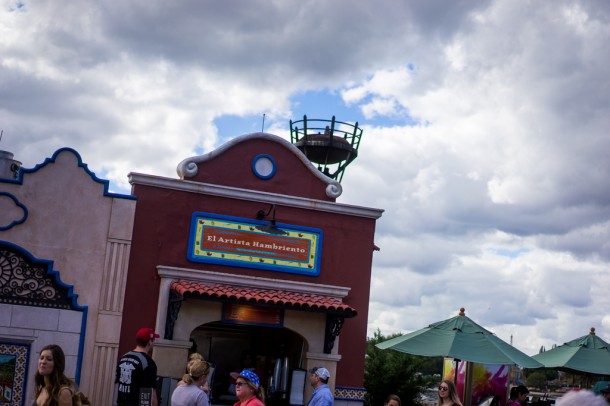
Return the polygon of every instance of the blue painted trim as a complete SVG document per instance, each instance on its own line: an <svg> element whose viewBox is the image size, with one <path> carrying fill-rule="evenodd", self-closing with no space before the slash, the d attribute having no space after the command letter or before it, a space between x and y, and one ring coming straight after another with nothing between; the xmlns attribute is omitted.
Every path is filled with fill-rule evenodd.
<svg viewBox="0 0 610 406"><path fill-rule="evenodd" d="M59 154L63 152L71 152L77 159L79 167L83 168L93 181L104 185L104 191L103 195L107 197L122 198L132 200L136 200L137 196L109 192L109 181L99 178L89 169L87 164L83 162L79 153L73 149L68 147L64 147L59 149L53 154L51 158L46 158L44 162L38 164L34 167L30 169L20 167L17 180L5 179L0 179L0 182L18 184L23 184L23 175L25 174L34 173L48 164L55 162Z"/></svg>
<svg viewBox="0 0 610 406"><path fill-rule="evenodd" d="M273 177L277 171L277 165L275 160L271 155L267 154L260 154L253 158L252 163L252 170L256 176L260 178L260 179L267 180ZM270 160L272 164L272 170L270 174L266 175L260 174L256 169L256 164L261 158L266 158Z"/></svg>
<svg viewBox="0 0 610 406"><path fill-rule="evenodd" d="M80 385L81 373L83 356L84 352L84 341L86 332L86 328L88 312L88 307L83 305L82 315L82 319L80 337L79 347L77 359L78 359L75 372L75 380L78 385Z"/></svg>
<svg viewBox="0 0 610 406"><path fill-rule="evenodd" d="M0 192L0 196L6 196L12 199L15 204L16 205L23 210L24 214L22 218L18 220L12 222L7 226L0 226L0 231L5 231L10 229L15 226L23 223L27 220L28 216L28 210L26 206L19 202L19 200L13 195L7 192Z"/></svg>
<svg viewBox="0 0 610 406"><path fill-rule="evenodd" d="M317 234L318 236L318 244L316 252L316 259L312 269L302 269L289 267L282 265L276 265L269 263L260 264L252 262L238 261L211 258L211 259L197 257L194 252L194 244L196 240L197 222L199 216L255 225L266 225L270 221L261 220L257 220L217 214L202 212L195 212L192 214L189 234L189 241L187 253L187 260L199 263L210 263L227 266L258 269L311 276L319 276L321 268L322 251L323 241L323 232L321 229L303 226L299 226L282 223L276 223L276 227L291 230L299 230Z"/></svg>
<svg viewBox="0 0 610 406"><path fill-rule="evenodd" d="M0 240L0 246L4 245L14 249L27 256L30 261L47 267L46 275L53 277L56 283L63 288L68 290L67 298L71 299L71 306L72 310L83 312L83 320L81 324L81 328L77 361L75 373L75 379L78 384L80 384L80 379L83 357L86 328L86 323L88 311L88 306L82 306L78 304L78 294L73 292L74 286L66 284L61 280L59 271L53 269L54 260L38 259L25 249L8 241Z"/></svg>

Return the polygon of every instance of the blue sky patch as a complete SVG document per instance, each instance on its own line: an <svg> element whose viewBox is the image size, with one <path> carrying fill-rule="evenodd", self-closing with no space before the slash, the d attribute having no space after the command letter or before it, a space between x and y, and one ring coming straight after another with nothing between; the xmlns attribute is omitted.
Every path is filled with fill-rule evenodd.
<svg viewBox="0 0 610 406"><path fill-rule="evenodd" d="M530 252L530 249L524 248L517 249L513 250L506 249L500 248L502 249L492 249L491 251L497 255L512 258L516 258L526 253Z"/></svg>
<svg viewBox="0 0 610 406"><path fill-rule="evenodd" d="M338 92L327 90L309 91L295 94L291 99L292 115L283 125L280 121L280 126L285 125L287 135L289 131L289 120L297 121L302 120L305 114L310 119L318 119L331 120L334 114L337 120L353 124L357 122L361 125L389 127L399 125L413 125L417 124L404 108L398 115L390 116L376 116L372 118L365 118L359 107L371 101L371 95L364 98L361 103L348 106L343 100ZM236 115L225 115L217 117L213 124L217 127L219 138L222 143L236 136L263 131L263 111L259 114L242 116ZM271 116L265 115L265 128L269 128L272 124L276 124Z"/></svg>

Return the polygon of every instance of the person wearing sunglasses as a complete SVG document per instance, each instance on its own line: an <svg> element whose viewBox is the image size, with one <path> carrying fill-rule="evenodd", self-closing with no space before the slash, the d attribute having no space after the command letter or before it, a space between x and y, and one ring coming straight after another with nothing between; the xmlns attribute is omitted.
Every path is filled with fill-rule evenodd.
<svg viewBox="0 0 610 406"><path fill-rule="evenodd" d="M456 388L453 382L449 380L445 379L440 384L438 388L438 399L437 406L463 406L457 394Z"/></svg>
<svg viewBox="0 0 610 406"><path fill-rule="evenodd" d="M235 393L238 399L234 406L264 406L264 393L262 388L260 385L259 377L252 371L245 369L238 373L233 372L230 375L236 380L235 385Z"/></svg>

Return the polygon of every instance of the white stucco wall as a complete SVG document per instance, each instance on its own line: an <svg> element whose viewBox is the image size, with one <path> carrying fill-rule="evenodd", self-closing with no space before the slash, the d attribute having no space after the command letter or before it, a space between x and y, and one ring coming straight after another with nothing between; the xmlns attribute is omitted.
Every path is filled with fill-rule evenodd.
<svg viewBox="0 0 610 406"><path fill-rule="evenodd" d="M15 340L31 344L29 363L28 381L32 379L35 373L38 358L41 348L50 343L56 344L62 347L66 356L66 375L72 378L75 376L83 313L78 311L42 308L4 304L0 304L0 337L10 337Z"/></svg>

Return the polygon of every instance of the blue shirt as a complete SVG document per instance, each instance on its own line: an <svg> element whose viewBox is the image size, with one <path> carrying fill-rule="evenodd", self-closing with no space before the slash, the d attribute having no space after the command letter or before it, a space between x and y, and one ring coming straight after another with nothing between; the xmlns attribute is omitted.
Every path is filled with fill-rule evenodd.
<svg viewBox="0 0 610 406"><path fill-rule="evenodd" d="M315 389L313 393L311 398L306 406L334 406L334 398L330 391L328 384L323 384Z"/></svg>

